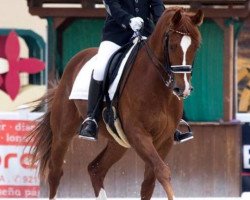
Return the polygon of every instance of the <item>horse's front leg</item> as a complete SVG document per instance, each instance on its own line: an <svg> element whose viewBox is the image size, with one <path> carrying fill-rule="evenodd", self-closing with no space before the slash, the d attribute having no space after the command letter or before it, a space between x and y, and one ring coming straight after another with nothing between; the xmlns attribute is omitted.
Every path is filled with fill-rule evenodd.
<svg viewBox="0 0 250 200"><path fill-rule="evenodd" d="M146 165L150 166L155 175L155 176L160 183L163 187L166 192L167 196L169 200L173 200L174 195L173 194L173 190L170 181L171 180L170 171L169 167L165 164L163 160L158 153L152 142L152 138L145 130L136 128L130 128L131 129L127 129L126 128L129 141L137 153L144 161Z"/></svg>
<svg viewBox="0 0 250 200"><path fill-rule="evenodd" d="M150 200L152 196L155 186L155 182L156 178L154 172L151 167L146 164L145 165L144 179L141 186L141 200Z"/></svg>
<svg viewBox="0 0 250 200"><path fill-rule="evenodd" d="M153 170L150 165L145 165L144 179L141 186L141 200L150 200L152 196L155 186L155 182L156 178ZM164 160L167 155L173 144L173 142L172 138L168 138L170 139L168 139L164 141L157 140L159 141L154 142L154 145L158 153L163 160Z"/></svg>

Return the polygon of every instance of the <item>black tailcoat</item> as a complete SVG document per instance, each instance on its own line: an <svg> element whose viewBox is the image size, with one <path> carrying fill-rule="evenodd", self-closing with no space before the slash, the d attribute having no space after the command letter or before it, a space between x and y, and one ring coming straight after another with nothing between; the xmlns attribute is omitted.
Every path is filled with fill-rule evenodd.
<svg viewBox="0 0 250 200"><path fill-rule="evenodd" d="M144 24L143 35L148 37L152 32L154 27L154 23L156 23L164 10L164 5L162 0L104 0L107 12L107 17L104 25L103 32L102 41L106 40L111 41L121 46L125 45L129 41L133 34L133 30L129 26L130 19L134 17L140 17L144 20Z"/></svg>

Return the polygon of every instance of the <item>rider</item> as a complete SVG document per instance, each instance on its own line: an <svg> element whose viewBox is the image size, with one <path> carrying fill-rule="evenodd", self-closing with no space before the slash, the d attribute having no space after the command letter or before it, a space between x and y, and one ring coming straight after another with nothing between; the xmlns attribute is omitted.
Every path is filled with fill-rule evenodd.
<svg viewBox="0 0 250 200"><path fill-rule="evenodd" d="M101 108L101 103L103 99L103 93L102 88L104 76L105 69L109 59L113 53L119 49L122 46L129 42L135 31L139 31L143 25L142 35L147 37L151 34L154 28L154 25L151 20L151 18L155 24L165 9L162 0L104 0L104 4L106 8L107 15L102 34L102 38L96 58L93 72L90 83L88 100L88 104L87 117L81 125L80 130L79 137L93 141L97 140L98 124Z"/></svg>

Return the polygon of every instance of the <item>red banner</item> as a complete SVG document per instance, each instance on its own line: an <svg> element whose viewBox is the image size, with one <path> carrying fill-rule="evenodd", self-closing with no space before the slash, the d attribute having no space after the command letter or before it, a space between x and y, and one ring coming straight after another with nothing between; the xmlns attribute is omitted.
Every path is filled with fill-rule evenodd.
<svg viewBox="0 0 250 200"><path fill-rule="evenodd" d="M34 198L39 196L39 190L40 190L39 186L9 186L5 185L7 186L0 186L0 197L9 198Z"/></svg>
<svg viewBox="0 0 250 200"><path fill-rule="evenodd" d="M40 185L38 177L36 173L36 169L30 165L30 159L32 155L29 153L30 147L26 147L27 143L26 138L27 134L33 129L35 125L34 122L27 120L0 120L0 198L14 198L12 197L26 198L30 197L31 198L38 197L40 189L39 186Z"/></svg>

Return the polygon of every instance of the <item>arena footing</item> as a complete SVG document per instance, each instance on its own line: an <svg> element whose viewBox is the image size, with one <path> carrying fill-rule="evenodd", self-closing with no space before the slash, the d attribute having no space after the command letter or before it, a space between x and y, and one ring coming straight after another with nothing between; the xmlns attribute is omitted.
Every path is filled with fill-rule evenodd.
<svg viewBox="0 0 250 200"><path fill-rule="evenodd" d="M210 197L202 198L196 197L193 197L189 198L175 198L175 200L249 200L249 197L229 197L231 198L223 197L218 198ZM96 198L56 198L56 200L96 200ZM140 198L108 198L108 200L140 200ZM48 200L48 198L18 198L18 200ZM152 200L168 200L165 198L152 198ZM8 200L10 199L4 198L0 198L0 200Z"/></svg>

